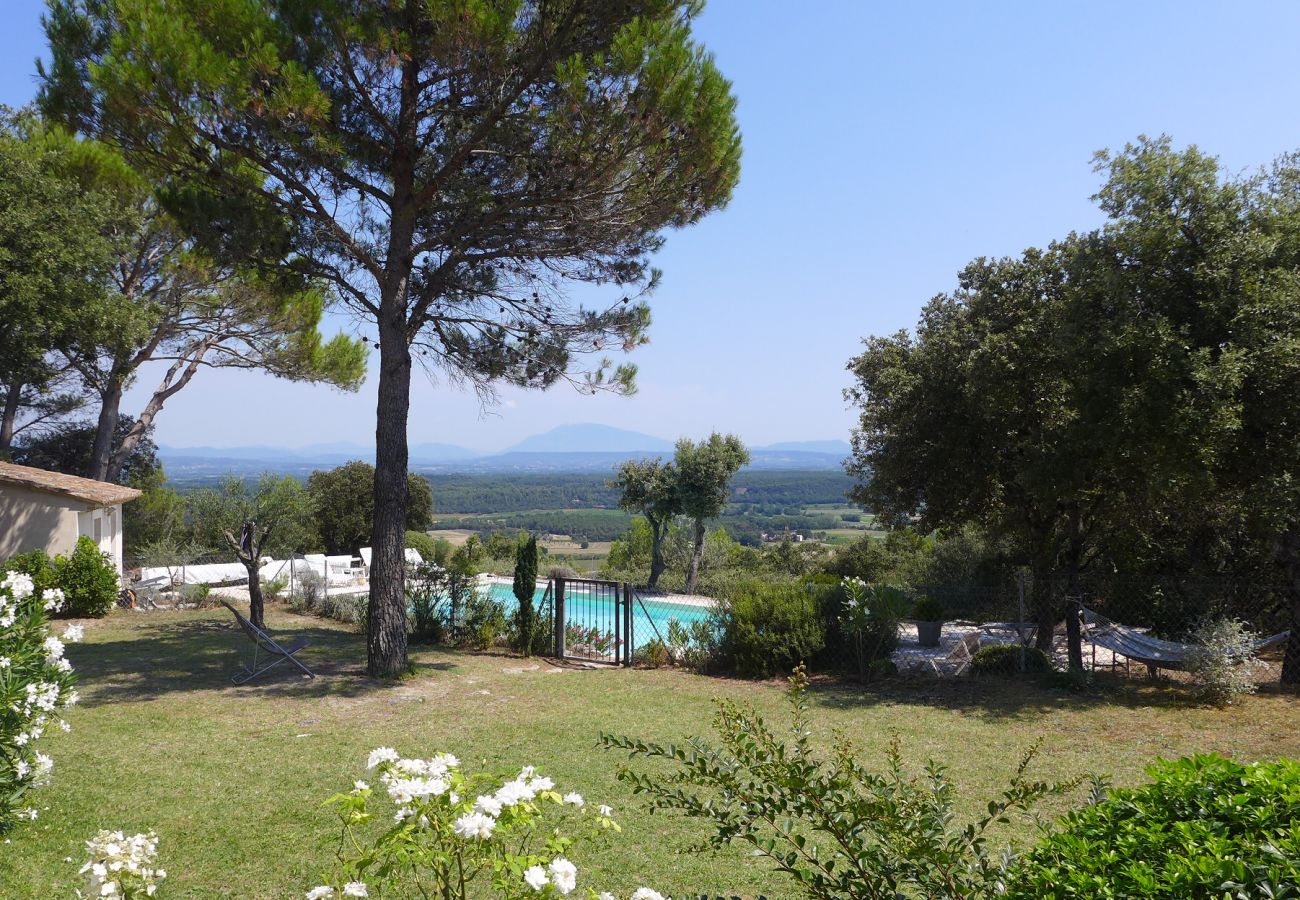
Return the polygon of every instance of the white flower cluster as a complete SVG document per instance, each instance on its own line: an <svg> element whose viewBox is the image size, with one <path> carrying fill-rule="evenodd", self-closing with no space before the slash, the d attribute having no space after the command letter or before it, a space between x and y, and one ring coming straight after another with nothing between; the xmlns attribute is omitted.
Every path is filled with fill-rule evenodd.
<svg viewBox="0 0 1300 900"><path fill-rule="evenodd" d="M4 698L0 707L0 743L10 743L16 752L0 757L0 764L10 771L0 774L0 780L6 780L23 789L48 783L53 761L34 746L54 721L65 732L70 726L57 715L79 700L71 685L72 664L65 657L66 645L83 639L84 633L82 626L68 626L60 637L50 633L44 615L64 607L64 595L57 589L49 589L37 596L32 577L20 572L7 572L0 580L0 698ZM0 801L0 827L13 818L35 819L36 811L32 807L17 808Z"/></svg>
<svg viewBox="0 0 1300 900"><path fill-rule="evenodd" d="M672 900L672 898L664 895L654 890L647 887L640 887L630 895L630 900ZM616 895L610 892L603 892L598 895L598 900L620 900Z"/></svg>
<svg viewBox="0 0 1300 900"><path fill-rule="evenodd" d="M369 897L368 887L364 882L354 881L346 883L337 894L333 887L324 885L315 887L306 893L306 900L322 900L336 896L349 897Z"/></svg>
<svg viewBox="0 0 1300 900"><path fill-rule="evenodd" d="M561 895L567 895L576 889L577 869L573 863L562 857L557 857L551 861L547 867L535 865L527 869L524 874L524 882L536 892L544 891L548 885L553 885Z"/></svg>
<svg viewBox="0 0 1300 900"><path fill-rule="evenodd" d="M389 746L370 751L367 768L378 771L378 782L398 807L394 818L399 826L416 827L415 835L436 835L439 848L448 831L462 842L453 851L467 866L498 859L502 852L512 859L501 838L534 825L544 802L579 810L586 809L586 800L578 792L558 793L554 781L528 765L492 791L473 796L472 786L484 783L484 776L460 773L460 761L446 752L425 760L404 757ZM567 841L559 840L549 861L539 856L517 857L524 882L519 889L545 897L567 896L577 890L577 866L559 853ZM364 882L350 882L339 888L337 882L314 887L305 894L308 900L324 900L328 897L369 896ZM356 780L347 794L345 820L365 808L371 792L369 783ZM599 808L599 827L618 829L611 816L615 811L602 804ZM648 888L636 900L664 899ZM403 855L408 852L408 844L403 844Z"/></svg>
<svg viewBox="0 0 1300 900"><path fill-rule="evenodd" d="M127 836L121 831L102 830L86 844L90 859L80 870L82 874L90 873L94 896L102 898L122 898L149 897L155 894L159 882L166 878L166 870L154 867L157 850L157 836L152 832Z"/></svg>

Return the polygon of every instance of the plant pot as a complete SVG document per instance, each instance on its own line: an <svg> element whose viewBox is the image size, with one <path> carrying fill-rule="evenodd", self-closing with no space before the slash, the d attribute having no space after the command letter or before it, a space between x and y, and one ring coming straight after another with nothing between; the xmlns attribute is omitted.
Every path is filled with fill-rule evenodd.
<svg viewBox="0 0 1300 900"><path fill-rule="evenodd" d="M939 621L917 621L916 625L918 633L918 642L921 647L933 648L939 646L943 622Z"/></svg>

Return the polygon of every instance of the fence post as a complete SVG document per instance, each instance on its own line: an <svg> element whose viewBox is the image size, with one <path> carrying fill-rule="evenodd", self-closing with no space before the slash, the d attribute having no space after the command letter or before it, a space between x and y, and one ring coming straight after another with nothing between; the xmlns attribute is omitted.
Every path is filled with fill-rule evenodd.
<svg viewBox="0 0 1300 900"><path fill-rule="evenodd" d="M624 582L623 591L625 601L624 608L625 621L624 626L625 643L624 662L625 667L632 667L635 643L634 638L634 595L631 583Z"/></svg>
<svg viewBox="0 0 1300 900"><path fill-rule="evenodd" d="M614 635L615 641L614 645L615 665L619 664L622 659L623 651L622 630L623 606L626 602L626 597L621 595L621 586L617 582L614 587Z"/></svg>
<svg viewBox="0 0 1300 900"><path fill-rule="evenodd" d="M554 631L555 637L555 656L560 659L564 658L566 651L565 618L565 583L563 577L555 577L555 597L554 601L555 609Z"/></svg>

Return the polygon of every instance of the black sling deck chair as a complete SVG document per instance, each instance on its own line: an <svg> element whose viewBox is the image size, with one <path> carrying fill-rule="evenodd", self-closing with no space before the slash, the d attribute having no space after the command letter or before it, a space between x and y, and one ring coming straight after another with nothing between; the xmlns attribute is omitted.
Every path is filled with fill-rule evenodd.
<svg viewBox="0 0 1300 900"><path fill-rule="evenodd" d="M252 663L244 668L231 679L234 684L241 685L264 673L275 666L287 660L295 664L300 670L311 678L315 677L314 673L294 655L309 645L308 639L300 639L292 647L284 648L264 631L256 626L226 601L222 600L222 604L233 613L240 627L253 643L254 647ZM269 661L259 666L259 656L265 656Z"/></svg>

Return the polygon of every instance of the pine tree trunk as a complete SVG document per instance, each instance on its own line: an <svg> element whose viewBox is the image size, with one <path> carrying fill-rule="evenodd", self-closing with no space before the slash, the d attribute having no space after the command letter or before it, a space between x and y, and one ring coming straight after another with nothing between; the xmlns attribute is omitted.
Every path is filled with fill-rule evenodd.
<svg viewBox="0 0 1300 900"><path fill-rule="evenodd" d="M411 354L406 339L404 316L394 301L387 310L381 309L380 333L380 367L377 404L375 495L369 608L367 615L368 651L368 674L377 677L398 677L408 668L405 586L404 536L408 498L408 446L407 429L411 372Z"/></svg>
<svg viewBox="0 0 1300 900"><path fill-rule="evenodd" d="M91 456L90 466L86 476L99 480L110 480L110 462L112 454L112 446L120 418L120 404L123 392L121 379L111 376L108 384L101 396L101 404Z"/></svg>
<svg viewBox="0 0 1300 900"><path fill-rule="evenodd" d="M0 416L0 454L7 458L12 445L17 414L21 404L21 396L24 385L20 382L8 386L3 410Z"/></svg>
<svg viewBox="0 0 1300 900"><path fill-rule="evenodd" d="M699 568L702 556L705 534L705 527L703 519L697 519L694 524L693 547L685 589L686 594L693 594L696 590Z"/></svg>

